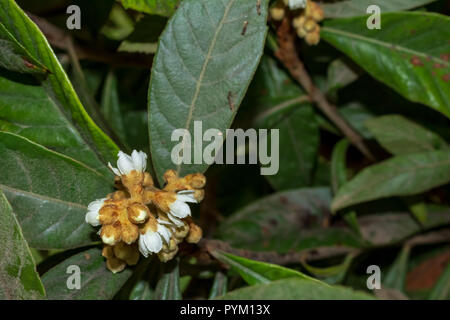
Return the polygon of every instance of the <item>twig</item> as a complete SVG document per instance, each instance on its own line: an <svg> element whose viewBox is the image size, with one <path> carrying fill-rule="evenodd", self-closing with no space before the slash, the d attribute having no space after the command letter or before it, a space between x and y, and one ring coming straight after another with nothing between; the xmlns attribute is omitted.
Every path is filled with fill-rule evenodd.
<svg viewBox="0 0 450 320"><path fill-rule="evenodd" d="M315 85L305 68L303 63L298 56L295 47L295 36L292 32L288 18L285 18L278 29L277 33L279 48L275 53L275 55L284 65L288 70L292 76L305 90L312 100L317 106L342 132L350 141L355 146L370 160L374 160L374 157L364 143L362 136L351 127L339 114L336 107L329 102L325 96Z"/></svg>
<svg viewBox="0 0 450 320"><path fill-rule="evenodd" d="M81 45L73 41L73 48L79 60L88 60L105 63L114 66L127 66L143 68L150 68L152 64L152 56L140 54L135 54L115 52L111 52L99 49L98 47L86 46ZM70 46L71 35L58 27L50 23L45 19L27 12L27 14L34 22L44 34L50 44L54 47L63 50L69 50Z"/></svg>

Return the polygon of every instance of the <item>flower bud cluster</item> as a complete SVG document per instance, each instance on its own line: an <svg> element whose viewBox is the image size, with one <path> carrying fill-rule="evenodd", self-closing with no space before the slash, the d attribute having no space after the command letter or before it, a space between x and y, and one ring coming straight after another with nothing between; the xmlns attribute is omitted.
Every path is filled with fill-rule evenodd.
<svg viewBox="0 0 450 320"><path fill-rule="evenodd" d="M292 24L300 38L304 38L307 44L312 45L317 45L320 40L320 27L318 23L324 19L324 13L322 8L316 3L310 0L306 0L304 8L300 11L296 10L292 12L293 19L292 20ZM288 0L279 1L270 9L272 19L276 21L282 20L286 15L287 6L290 10L298 8L292 6Z"/></svg>
<svg viewBox="0 0 450 320"><path fill-rule="evenodd" d="M168 170L164 175L165 185L163 189L156 188L150 174L145 172L147 157L145 153L134 150L130 156L120 151L118 155L117 168L108 165L115 174L115 185L119 190L89 204L85 220L93 226L101 226L99 234L104 245L102 254L107 260L107 268L113 272L120 272L128 265L135 265L139 259L139 251L145 258L152 254L157 254L160 260L165 262L173 258L178 251L178 245L184 240L190 243L197 243L202 237L202 229L194 223L191 217L191 211L188 203L198 203L203 199L206 180L203 174L191 174L180 178L174 170Z"/></svg>

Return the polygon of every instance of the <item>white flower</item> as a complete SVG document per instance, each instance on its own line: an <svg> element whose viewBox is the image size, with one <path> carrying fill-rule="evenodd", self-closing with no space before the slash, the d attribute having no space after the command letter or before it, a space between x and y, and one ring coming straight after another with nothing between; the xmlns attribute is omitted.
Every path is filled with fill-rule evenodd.
<svg viewBox="0 0 450 320"><path fill-rule="evenodd" d="M99 218L99 210L103 207L104 201L108 198L101 198L103 199L98 199L92 202L88 205L88 211L85 217L85 221L95 227L100 225Z"/></svg>
<svg viewBox="0 0 450 320"><path fill-rule="evenodd" d="M148 257L149 254L153 253L157 253L161 251L163 245L163 241L168 244L172 235L169 229L158 222L157 226L157 230L153 231L149 228L145 233L140 235L139 240L139 250L143 256Z"/></svg>
<svg viewBox="0 0 450 320"><path fill-rule="evenodd" d="M172 220L175 224L180 225L176 221L191 215L191 210L186 202L197 203L197 201L194 197L194 190L185 190L177 192L176 200L169 205L169 209L170 211L168 215L170 220Z"/></svg>
<svg viewBox="0 0 450 320"><path fill-rule="evenodd" d="M291 10L297 10L295 9L305 8L307 5L307 1L305 0L289 0L287 1L285 0L285 4L287 2L288 5Z"/></svg>
<svg viewBox="0 0 450 320"><path fill-rule="evenodd" d="M118 176L130 174L129 173L134 170L141 172L145 172L147 161L147 156L145 152L133 150L131 156L126 154L120 150L118 154L117 168L112 167L111 163L108 163L109 168Z"/></svg>

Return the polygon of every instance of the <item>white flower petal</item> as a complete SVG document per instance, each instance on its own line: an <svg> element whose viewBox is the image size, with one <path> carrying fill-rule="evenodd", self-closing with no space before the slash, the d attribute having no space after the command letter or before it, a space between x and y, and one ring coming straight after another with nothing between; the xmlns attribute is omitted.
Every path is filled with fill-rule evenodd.
<svg viewBox="0 0 450 320"><path fill-rule="evenodd" d="M100 225L99 219L99 215L98 211L88 211L85 217L85 221L95 227Z"/></svg>
<svg viewBox="0 0 450 320"><path fill-rule="evenodd" d="M185 202L197 203L198 201L195 199L194 194L194 190L185 190L177 192L177 200L179 200Z"/></svg>
<svg viewBox="0 0 450 320"><path fill-rule="evenodd" d="M85 221L93 226L97 226L100 225L99 218L99 211L102 207L104 203L104 201L108 198L101 198L103 199L99 199L95 200L88 205L88 212L87 212L85 217Z"/></svg>
<svg viewBox="0 0 450 320"><path fill-rule="evenodd" d="M98 199L91 202L88 206L88 211L99 211L103 205L104 203L104 201L108 198L101 198L103 199Z"/></svg>
<svg viewBox="0 0 450 320"><path fill-rule="evenodd" d="M140 151L133 150L132 154L131 155L135 170L143 172L146 168L147 156L144 152Z"/></svg>
<svg viewBox="0 0 450 320"><path fill-rule="evenodd" d="M146 246L144 242L144 235L142 235L139 237L138 244L139 250L144 257L148 257L149 253L149 251Z"/></svg>
<svg viewBox="0 0 450 320"><path fill-rule="evenodd" d="M185 223L181 220L177 218L171 214L169 212L168 216L171 221L178 227L185 225L183 224Z"/></svg>
<svg viewBox="0 0 450 320"><path fill-rule="evenodd" d="M158 253L162 248L162 241L161 237L159 233L149 230L143 235L140 236L144 238L144 243L149 252Z"/></svg>
<svg viewBox="0 0 450 320"><path fill-rule="evenodd" d="M158 223L162 225L169 225L169 226L173 224L171 222L160 219L157 219Z"/></svg>
<svg viewBox="0 0 450 320"><path fill-rule="evenodd" d="M189 206L184 202L177 199L173 203L169 205L170 213L176 217L179 218L184 218L191 214L191 212Z"/></svg>
<svg viewBox="0 0 450 320"><path fill-rule="evenodd" d="M131 171L135 169L134 166L132 158L128 155L121 151L119 151L118 156L119 158L117 162L117 166L122 175L126 175L130 173Z"/></svg>
<svg viewBox="0 0 450 320"><path fill-rule="evenodd" d="M289 3L289 8L292 10L303 8L305 8L307 4L306 5L306 0L289 0L288 5Z"/></svg>
<svg viewBox="0 0 450 320"><path fill-rule="evenodd" d="M121 175L120 171L116 168L115 168L111 165L112 164L108 162L108 167L112 170L115 175L119 176Z"/></svg>
<svg viewBox="0 0 450 320"><path fill-rule="evenodd" d="M158 228L157 231L165 241L167 243L169 243L170 239L172 235L168 228L160 224L158 224Z"/></svg>

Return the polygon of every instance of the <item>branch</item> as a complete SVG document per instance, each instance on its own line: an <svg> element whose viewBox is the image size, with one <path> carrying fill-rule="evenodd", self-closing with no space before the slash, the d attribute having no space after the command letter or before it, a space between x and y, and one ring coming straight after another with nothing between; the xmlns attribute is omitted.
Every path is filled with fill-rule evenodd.
<svg viewBox="0 0 450 320"><path fill-rule="evenodd" d="M329 102L325 96L315 85L305 68L303 63L299 58L295 48L295 38L296 38L291 29L289 19L285 18L278 29L277 33L279 48L275 53L275 55L283 64L288 70L292 76L304 89L306 91L310 98L317 106L341 131L349 140L357 148L370 160L374 160L374 157L366 146L363 141L363 137L350 126L340 115L336 107Z"/></svg>
<svg viewBox="0 0 450 320"><path fill-rule="evenodd" d="M66 51L70 50L71 40L73 43L73 49L77 57L81 60L88 60L105 63L114 66L127 66L143 68L151 68L152 62L152 56L141 54L134 54L118 52L111 52L100 49L94 46L84 46L76 43L72 39L71 35L60 28L50 23L45 19L27 12L27 14L39 28L53 47Z"/></svg>

